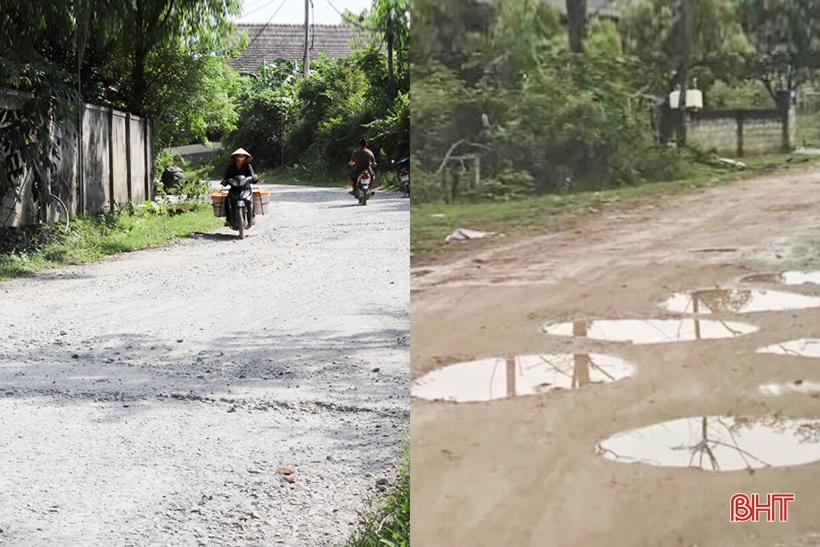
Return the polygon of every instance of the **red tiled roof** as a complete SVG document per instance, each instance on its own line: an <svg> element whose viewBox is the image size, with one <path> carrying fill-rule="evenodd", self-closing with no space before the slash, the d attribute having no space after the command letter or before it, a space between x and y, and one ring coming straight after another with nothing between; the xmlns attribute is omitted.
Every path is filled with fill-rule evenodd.
<svg viewBox="0 0 820 547"><path fill-rule="evenodd" d="M302 62L304 54L305 32L304 25L289 24L234 23L235 33L246 31L251 44L242 54L228 60L228 64L240 72L255 73L263 61L272 61L279 58ZM346 56L350 53L354 44L363 45L366 41L359 30L347 25L310 25L311 41L310 60L318 59L320 52L332 59Z"/></svg>

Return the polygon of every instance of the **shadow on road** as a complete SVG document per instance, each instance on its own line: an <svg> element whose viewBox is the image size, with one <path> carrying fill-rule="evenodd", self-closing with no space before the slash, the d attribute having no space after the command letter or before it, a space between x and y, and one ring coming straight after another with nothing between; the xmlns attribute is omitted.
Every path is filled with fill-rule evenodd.
<svg viewBox="0 0 820 547"><path fill-rule="evenodd" d="M235 239L239 239L237 233L200 232L189 235L188 239L202 240L217 241L226 241ZM222 228L216 228L217 230Z"/></svg>

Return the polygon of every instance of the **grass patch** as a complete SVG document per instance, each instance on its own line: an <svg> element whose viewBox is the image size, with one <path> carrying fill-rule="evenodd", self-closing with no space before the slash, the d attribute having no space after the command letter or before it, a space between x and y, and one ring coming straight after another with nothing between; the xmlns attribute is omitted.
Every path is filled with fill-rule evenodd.
<svg viewBox="0 0 820 547"><path fill-rule="evenodd" d="M359 512L360 526L343 547L409 547L410 543L410 469L409 440L405 440L405 444L402 453L400 466L398 470L396 484L387 489L377 501L369 500L367 510Z"/></svg>
<svg viewBox="0 0 820 547"><path fill-rule="evenodd" d="M445 236L457 228L464 228L518 235L548 230L557 223L592 214L633 206L638 202L649 198L686 193L696 189L724 184L732 181L753 178L764 174L817 162L820 158L812 156L798 156L787 154L777 154L745 158L741 160L748 166L746 170L729 170L701 165L697 166L690 177L678 181L652 183L615 189L558 195L532 196L525 199L503 202L489 202L454 204L431 204L411 205L411 256L414 262L433 258L453 248L444 241Z"/></svg>
<svg viewBox="0 0 820 547"><path fill-rule="evenodd" d="M173 214L168 209L150 210L143 208L106 215L79 217L71 220L69 231L65 236L59 228L46 226L23 229L5 229L0 234L0 281L51 268L96 261L107 255L149 248L169 242L194 233L210 231L224 224L224 219L214 217L210 205L203 205L195 209Z"/></svg>

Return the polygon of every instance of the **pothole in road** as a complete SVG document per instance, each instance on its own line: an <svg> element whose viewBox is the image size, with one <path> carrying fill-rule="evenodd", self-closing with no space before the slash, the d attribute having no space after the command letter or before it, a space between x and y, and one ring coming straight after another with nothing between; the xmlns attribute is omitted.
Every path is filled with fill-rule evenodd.
<svg viewBox="0 0 820 547"><path fill-rule="evenodd" d="M756 353L767 354L772 354L794 356L805 357L820 358L820 339L799 339L770 345L756 350Z"/></svg>
<svg viewBox="0 0 820 547"><path fill-rule="evenodd" d="M728 471L793 466L820 461L820 421L785 419L774 416L752 417L701 416L674 420L616 434L596 445L596 452L605 458L622 463L639 463L667 467L692 467L710 471Z"/></svg>
<svg viewBox="0 0 820 547"><path fill-rule="evenodd" d="M746 323L685 318L686 319L609 320L575 321L544 326L542 330L547 334L596 340L630 342L637 345L726 338L731 338L756 332L760 328Z"/></svg>
<svg viewBox="0 0 820 547"><path fill-rule="evenodd" d="M723 313L745 313L771 311L780 311L804 309L820 307L820 297L777 291L742 289L711 289L682 293L675 293L660 306L671 312L698 314Z"/></svg>
<svg viewBox="0 0 820 547"><path fill-rule="evenodd" d="M598 384L620 380L635 375L635 366L617 357L599 354L569 354L548 354L517 356L505 359L493 358L454 364L433 371L416 380L411 387L411 396L432 400L441 400L455 402L475 402L539 394L552 390L579 388L589 384Z"/></svg>
<svg viewBox="0 0 820 547"><path fill-rule="evenodd" d="M820 397L820 382L797 380L793 382L772 383L758 386L759 393L764 396L775 397L791 393L795 393L807 395L814 397Z"/></svg>
<svg viewBox="0 0 820 547"><path fill-rule="evenodd" d="M740 283L760 283L784 285L800 285L808 283L820 285L820 271L809 272L789 271L781 273L755 274L741 278Z"/></svg>

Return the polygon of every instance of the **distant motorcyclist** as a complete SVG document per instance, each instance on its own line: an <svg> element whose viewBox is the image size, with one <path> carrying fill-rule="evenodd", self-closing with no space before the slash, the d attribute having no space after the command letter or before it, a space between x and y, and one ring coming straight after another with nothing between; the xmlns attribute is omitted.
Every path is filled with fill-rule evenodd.
<svg viewBox="0 0 820 547"><path fill-rule="evenodd" d="M253 157L241 147L234 152L230 156L231 162L226 171L221 184L224 186L229 185L228 179L232 179L238 176L251 177L254 183L258 181L258 176L255 175L251 164ZM226 221L225 226L230 226L230 220L232 217L231 202L230 198L225 200L226 214ZM235 193L237 196L240 189L232 186L229 190L229 193ZM253 209L251 206L251 215L253 219Z"/></svg>
<svg viewBox="0 0 820 547"><path fill-rule="evenodd" d="M360 174L365 171L369 172L371 179L371 196L376 192L372 191L375 187L375 173L373 169L377 164L373 152L367 148L367 141L363 137L359 142L359 148L354 150L348 165L353 168L349 176L349 181L351 185L351 190L349 193L355 195L356 183Z"/></svg>

